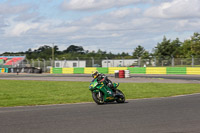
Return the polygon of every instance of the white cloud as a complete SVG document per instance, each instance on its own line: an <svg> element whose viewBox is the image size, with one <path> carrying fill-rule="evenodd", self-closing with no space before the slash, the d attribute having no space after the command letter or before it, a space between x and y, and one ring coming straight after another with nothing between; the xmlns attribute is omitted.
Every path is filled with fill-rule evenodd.
<svg viewBox="0 0 200 133"><path fill-rule="evenodd" d="M99 24L98 24L92 27L93 30L117 30L119 28L118 25L116 25L112 23L108 24L110 23L101 23Z"/></svg>
<svg viewBox="0 0 200 133"><path fill-rule="evenodd" d="M157 18L189 18L198 17L200 16L199 11L200 13L200 1L198 0L174 0L170 2L161 3L161 4L150 8L146 10L144 14L147 16Z"/></svg>
<svg viewBox="0 0 200 133"><path fill-rule="evenodd" d="M121 7L126 6L132 4L144 2L148 2L144 0L68 0L70 1L65 0L62 4L62 9L67 10L100 10L107 9L115 7ZM149 2L152 0L148 1Z"/></svg>
<svg viewBox="0 0 200 133"><path fill-rule="evenodd" d="M6 36L21 36L19 35L23 34L32 29L34 29L38 27L38 26L37 22L36 24L26 23L19 23L15 25L14 26L7 29L6 32Z"/></svg>
<svg viewBox="0 0 200 133"><path fill-rule="evenodd" d="M42 35L47 34L45 35L52 34L56 35L63 34L72 33L78 30L80 28L77 26L72 26L64 24L63 24L64 22L63 21L51 20L46 20L39 23L40 22L33 23L35 22L28 21L30 22L15 22L15 17L13 17L7 20L7 22L8 26L7 26L3 28L5 31L5 36L15 36L17 37L25 35L32 35L32 33L35 34L40 35L40 34Z"/></svg>
<svg viewBox="0 0 200 133"><path fill-rule="evenodd" d="M12 4L8 2L6 3L0 4L0 14L3 15L12 15L21 13L26 12L26 11L31 9L31 6L27 4L17 5L12 5Z"/></svg>
<svg viewBox="0 0 200 133"><path fill-rule="evenodd" d="M130 8L124 8L126 9L121 9L110 12L110 16L118 18L121 18L126 17L130 15L133 15L137 14L141 12L141 9L137 8L132 8L134 9Z"/></svg>

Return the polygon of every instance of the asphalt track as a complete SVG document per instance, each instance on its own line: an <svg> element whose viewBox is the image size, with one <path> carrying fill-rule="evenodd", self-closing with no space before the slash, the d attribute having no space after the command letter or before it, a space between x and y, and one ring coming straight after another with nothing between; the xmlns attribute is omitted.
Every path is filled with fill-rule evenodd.
<svg viewBox="0 0 200 133"><path fill-rule="evenodd" d="M73 104L58 105L44 106L22 107L18 107L0 108L0 133L200 133L200 94L195 94L193 95L181 96L177 97L161 98L150 99L130 100L123 104L116 104L96 105L95 103Z"/></svg>
<svg viewBox="0 0 200 133"><path fill-rule="evenodd" d="M151 82L166 83L200 83L200 75L159 75L147 74L149 75L143 74L131 74L131 77L129 78L124 79L120 78L114 78L114 76L115 75L111 74L106 75L114 82L124 83L128 82L143 83ZM89 81L89 83L92 79L91 75L89 74L26 74L20 73L19 75L15 74L0 74L0 81L1 79L12 80L39 80L56 81Z"/></svg>

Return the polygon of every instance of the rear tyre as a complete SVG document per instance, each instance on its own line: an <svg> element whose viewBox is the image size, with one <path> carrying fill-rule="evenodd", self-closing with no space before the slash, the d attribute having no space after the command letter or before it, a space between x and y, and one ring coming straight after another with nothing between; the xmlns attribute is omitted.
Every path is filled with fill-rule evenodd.
<svg viewBox="0 0 200 133"><path fill-rule="evenodd" d="M117 103L124 103L125 101L125 96L122 91L117 89L116 92L117 94L121 94L120 95L116 100Z"/></svg>
<svg viewBox="0 0 200 133"><path fill-rule="evenodd" d="M92 97L95 102L99 105L105 104L104 103L103 93L101 91L99 96L99 93L96 93L92 92Z"/></svg>

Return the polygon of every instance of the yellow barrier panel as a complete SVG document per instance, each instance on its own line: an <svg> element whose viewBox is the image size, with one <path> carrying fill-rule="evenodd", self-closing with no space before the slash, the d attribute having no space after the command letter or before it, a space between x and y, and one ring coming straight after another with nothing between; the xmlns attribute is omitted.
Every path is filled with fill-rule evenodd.
<svg viewBox="0 0 200 133"><path fill-rule="evenodd" d="M196 68L188 67L186 69L186 74L189 74L200 75L200 67L194 67Z"/></svg>
<svg viewBox="0 0 200 133"><path fill-rule="evenodd" d="M166 67L147 67L146 70L146 74L166 74Z"/></svg>
<svg viewBox="0 0 200 133"><path fill-rule="evenodd" d="M74 69L72 68L63 68L62 71L63 74L73 74L74 73Z"/></svg>
<svg viewBox="0 0 200 133"><path fill-rule="evenodd" d="M84 69L84 73L87 74L92 74L93 71L97 71L96 67L85 67Z"/></svg>
<svg viewBox="0 0 200 133"><path fill-rule="evenodd" d="M2 68L1 71L1 73L4 73L5 72L5 68Z"/></svg>
<svg viewBox="0 0 200 133"><path fill-rule="evenodd" d="M115 70L127 70L129 68L125 67L109 67L108 70L109 75L110 74L114 74L115 72Z"/></svg>
<svg viewBox="0 0 200 133"><path fill-rule="evenodd" d="M51 66L50 71L50 73L53 74L53 68Z"/></svg>

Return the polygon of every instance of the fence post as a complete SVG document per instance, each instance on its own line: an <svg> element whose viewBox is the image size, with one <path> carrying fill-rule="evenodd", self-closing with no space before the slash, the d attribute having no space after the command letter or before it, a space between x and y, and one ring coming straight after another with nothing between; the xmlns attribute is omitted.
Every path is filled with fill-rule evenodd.
<svg viewBox="0 0 200 133"><path fill-rule="evenodd" d="M95 58L91 57L92 61L92 67L94 67L94 59Z"/></svg>
<svg viewBox="0 0 200 133"><path fill-rule="evenodd" d="M124 61L124 57L122 57L123 63L123 68L125 66Z"/></svg>
<svg viewBox="0 0 200 133"><path fill-rule="evenodd" d="M46 67L45 69L46 65L46 62L44 58L43 61L43 66L44 64L43 68L44 66L44 71L42 72L46 72Z"/></svg>
<svg viewBox="0 0 200 133"><path fill-rule="evenodd" d="M78 61L78 68L79 66L79 57L76 57Z"/></svg>
<svg viewBox="0 0 200 133"><path fill-rule="evenodd" d="M38 62L38 68L40 68L40 60L38 59L37 58Z"/></svg>
<svg viewBox="0 0 200 133"><path fill-rule="evenodd" d="M64 61L64 65L61 67L64 67L65 69L66 65L66 59L67 58L63 57Z"/></svg>
<svg viewBox="0 0 200 133"><path fill-rule="evenodd" d="M171 55L172 59L172 67L174 67L174 57L172 56Z"/></svg>
<svg viewBox="0 0 200 133"><path fill-rule="evenodd" d="M51 58L49 58L51 66L52 67L54 66L52 65L53 63Z"/></svg>
<svg viewBox="0 0 200 133"><path fill-rule="evenodd" d="M141 57L139 57L138 60L138 66L141 66Z"/></svg>
<svg viewBox="0 0 200 133"><path fill-rule="evenodd" d="M32 62L32 67L34 67L34 60L32 59L31 58Z"/></svg>
<svg viewBox="0 0 200 133"><path fill-rule="evenodd" d="M192 54L192 64L191 64L193 68L194 64L194 56Z"/></svg>
<svg viewBox="0 0 200 133"><path fill-rule="evenodd" d="M108 57L105 57L107 61L107 69L108 67Z"/></svg>

